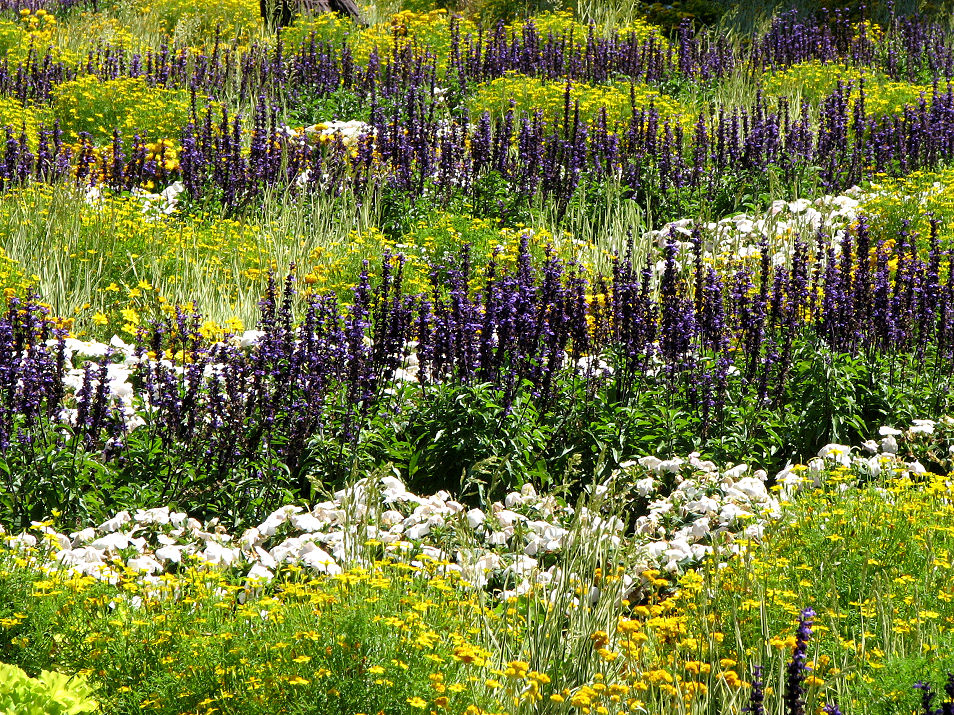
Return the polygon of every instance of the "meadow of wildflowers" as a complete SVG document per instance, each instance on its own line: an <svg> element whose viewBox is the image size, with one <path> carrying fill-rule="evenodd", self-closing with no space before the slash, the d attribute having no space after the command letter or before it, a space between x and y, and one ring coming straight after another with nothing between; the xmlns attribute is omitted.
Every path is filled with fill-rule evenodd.
<svg viewBox="0 0 954 715"><path fill-rule="evenodd" d="M937 7L802 5L792 8L701 1L660 4L402 0L362 6L364 24L333 14L304 15L275 32L250 0L0 0L0 676L0 711L16 713L262 713L486 715L664 713L776 715L954 713L954 83L954 31Z"/></svg>

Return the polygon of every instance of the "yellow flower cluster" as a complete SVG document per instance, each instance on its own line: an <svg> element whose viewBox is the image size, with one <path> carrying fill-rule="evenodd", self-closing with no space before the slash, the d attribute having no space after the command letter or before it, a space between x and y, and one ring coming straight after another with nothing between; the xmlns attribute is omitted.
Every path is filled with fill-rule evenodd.
<svg viewBox="0 0 954 715"><path fill-rule="evenodd" d="M542 13L533 16L532 23L537 33L544 38L551 34L556 38L563 36L568 38L572 37L576 45L582 45L585 41L590 32L590 26L575 19L573 13L564 11ZM652 40L664 51L668 46L668 42L663 35L661 28L651 24L640 18L636 17L630 22L620 27L618 31L621 36L634 36L641 42ZM508 30L519 36L527 23L523 21L516 21Z"/></svg>
<svg viewBox="0 0 954 715"><path fill-rule="evenodd" d="M20 12L21 20L23 24L30 32L37 33L43 32L56 24L55 17L44 9L41 8L33 12L28 8L23 8Z"/></svg>
<svg viewBox="0 0 954 715"><path fill-rule="evenodd" d="M185 40L203 44L210 43L217 33L226 42L236 41L247 42L262 26L259 4L253 0L221 0L214 3L203 2L199 0L137 0L137 9L157 24L160 30Z"/></svg>
<svg viewBox="0 0 954 715"><path fill-rule="evenodd" d="M149 86L142 77L125 77L104 81L93 75L87 75L60 85L52 93L53 113L68 138L76 140L81 132L88 132L97 143L111 138L113 128L118 128L126 140L131 140L135 133L144 139L178 138L182 128L189 122L190 100L188 92Z"/></svg>
<svg viewBox="0 0 954 715"><path fill-rule="evenodd" d="M15 294L22 294L30 286L32 282L28 277L24 275L17 263L8 257L0 247L0 289L5 297L9 297Z"/></svg>
<svg viewBox="0 0 954 715"><path fill-rule="evenodd" d="M812 60L793 65L784 70L772 73L765 79L763 86L766 93L773 96L799 96L803 101L816 104L835 91L839 82L851 85L850 107L854 107L859 97L860 80L864 79L865 101L864 106L867 114L878 116L901 113L906 105L916 105L923 94L929 103L932 90L930 86L894 81L886 75L874 70Z"/></svg>
<svg viewBox="0 0 954 715"><path fill-rule="evenodd" d="M8 127L12 130L14 136L19 139L21 133L25 131L30 146L35 149L40 120L33 109L25 107L16 100L8 97L0 97L0 131Z"/></svg>
<svg viewBox="0 0 954 715"><path fill-rule="evenodd" d="M411 46L422 55L428 51L436 58L438 67L445 68L451 46L450 25L452 20L445 9L436 9L428 12L403 11L393 15L388 22L379 23L354 34L352 45L356 60L364 63L370 55L373 48L377 47L379 55L384 56L406 46ZM460 18L459 23L461 37L471 34L476 34L477 27L473 22Z"/></svg>
<svg viewBox="0 0 954 715"><path fill-rule="evenodd" d="M877 177L871 184L863 203L864 212L871 217L871 224L885 227L881 238L896 241L903 222L907 222L907 230L920 236L922 240L930 233L930 218L938 219L941 239L948 240L951 236L951 228L954 223L954 169L941 169L937 171L917 171L900 178Z"/></svg>
<svg viewBox="0 0 954 715"><path fill-rule="evenodd" d="M491 653L475 643L481 624L496 618L443 562L425 559L420 567L383 560L333 576L308 577L298 565L284 566L274 587L235 583L223 572L196 568L187 558L181 570L148 584L129 568L112 587L85 576L30 566L29 553L0 550L0 582L11 576L11 567L30 580L12 614L0 619L0 628L14 649L31 647L33 619L43 610L56 616L46 624L53 639L60 644L59 657L102 685L110 706L147 711L176 707L178 712L206 713L238 703L259 713L296 702L305 693L317 711L353 713L364 706L374 712L398 702L416 709L476 715L505 712L523 702L534 703L549 695L550 677L517 660L496 667ZM117 649L149 664L152 677L146 690L127 674L126 658L116 658Z"/></svg>
<svg viewBox="0 0 954 715"><path fill-rule="evenodd" d="M57 29L57 25L55 17L42 8L33 12L28 8L21 8L19 15L19 23L18 27L20 31L17 46L11 48L12 52L12 57L19 61L25 59L31 47L38 51L42 51L54 44L54 36Z"/></svg>
<svg viewBox="0 0 954 715"><path fill-rule="evenodd" d="M298 16L292 25L281 30L282 41L289 52L293 52L310 43L313 35L316 44L327 43L337 46L358 33L355 25L351 20L336 13L320 13L309 16Z"/></svg>
<svg viewBox="0 0 954 715"><path fill-rule="evenodd" d="M404 260L404 289L410 292L429 292L433 287L430 280L431 267L459 254L463 244L469 246L474 274L472 288L482 286L487 264L495 254L497 265L509 268L515 264L521 242L526 238L532 255L538 259L542 258L546 247L556 243L553 235L547 231L526 226L511 227L501 226L500 221L444 212L437 212L425 221L419 221L397 240L391 239L375 227L359 232L353 232L347 241L319 246L309 254L309 268L301 276L309 292L345 291L356 284L365 260L372 257L367 269L372 279L380 273L380 257L384 250L390 250L396 266L400 255ZM567 240L555 248L557 254L565 259L580 260L579 248Z"/></svg>
<svg viewBox="0 0 954 715"><path fill-rule="evenodd" d="M595 121L605 109L609 127L629 120L634 105L637 111L647 109L651 103L659 113L661 120L692 122L688 110L678 101L645 84L611 84L594 86L584 83L569 83L571 122L575 104L579 103L581 120L589 123ZM493 116L501 116L509 110L511 99L515 104L514 110L518 116L523 113L531 114L540 109L547 121L562 123L566 104L567 82L542 80L513 73L479 85L467 103L473 118L486 110Z"/></svg>

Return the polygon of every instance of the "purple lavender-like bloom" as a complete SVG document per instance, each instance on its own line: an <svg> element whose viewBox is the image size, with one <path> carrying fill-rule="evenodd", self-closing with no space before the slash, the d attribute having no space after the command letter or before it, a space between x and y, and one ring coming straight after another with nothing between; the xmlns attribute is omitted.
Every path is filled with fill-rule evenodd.
<svg viewBox="0 0 954 715"><path fill-rule="evenodd" d="M805 711L804 696L805 692L803 684L809 670L807 666L807 654L808 644L811 638L813 621L815 614L814 610L809 607L800 612L799 625L796 631L796 645L791 659L787 666L784 697L786 715L804 715Z"/></svg>
<svg viewBox="0 0 954 715"><path fill-rule="evenodd" d="M670 238L666 243L664 250L665 265L660 284L660 301L661 305L660 328L660 350L672 366L679 361L689 350L696 331L692 302L680 294L678 272L676 257L679 244Z"/></svg>
<svg viewBox="0 0 954 715"><path fill-rule="evenodd" d="M764 668L760 665L754 665L752 671L752 680L748 706L743 708L743 712L751 713L751 715L765 715L764 700L765 700L764 683L762 679Z"/></svg>

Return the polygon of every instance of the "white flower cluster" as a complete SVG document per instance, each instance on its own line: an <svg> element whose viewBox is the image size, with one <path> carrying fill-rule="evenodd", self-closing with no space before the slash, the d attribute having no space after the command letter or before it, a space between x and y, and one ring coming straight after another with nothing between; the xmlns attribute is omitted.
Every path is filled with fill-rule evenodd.
<svg viewBox="0 0 954 715"><path fill-rule="evenodd" d="M348 147L355 145L360 137L374 133L374 126L358 120L349 121L325 121L304 128L303 131L306 137L314 137L330 139L338 135L341 139L343 144Z"/></svg>
<svg viewBox="0 0 954 715"><path fill-rule="evenodd" d="M29 532L5 539L11 549L36 548L46 553L50 564L110 582L118 582L124 570L138 571L140 581L156 584L163 572L187 563L202 568L230 569L252 581L271 579L282 564L296 564L317 573L334 575L358 560L363 548L378 547L393 558L419 564L428 559L444 562L475 588L494 586L502 599L565 581L560 555L580 539L599 544L620 559L634 564L621 583L629 590L648 568L678 571L713 551L705 542L719 534L728 545L740 537L755 538L762 532L752 525L777 512L778 507L765 492L761 477L743 477L745 466L721 474L694 456L684 463L680 458L663 462L648 457L635 467L648 475L685 465L697 475L683 480L674 494L663 496L664 481L646 475L636 487L653 500L649 515L638 520L636 534L626 537L624 520L595 506L575 509L562 504L551 496L541 496L529 485L484 510L465 507L443 491L428 497L417 496L395 477L362 480L309 510L291 505L277 510L260 524L235 537L215 521L205 524L166 507L120 513L98 526L65 535L40 522ZM631 466L616 477L630 476ZM597 499L607 487L596 488Z"/></svg>
<svg viewBox="0 0 954 715"><path fill-rule="evenodd" d="M143 201L142 213L148 218L155 219L173 214L178 210L179 196L186 189L181 181L176 181L158 193L151 193L139 188L134 188L131 193Z"/></svg>
<svg viewBox="0 0 954 715"><path fill-rule="evenodd" d="M98 375L105 360L107 391L110 403L120 408L126 421L126 430L131 431L145 424L143 415L149 408L144 395L136 393L130 379L133 371L140 362L158 362L178 375L184 375L186 368L167 359L153 361L149 358L138 356L134 347L117 336L113 336L108 343L65 338L64 343L65 370L64 387L75 396L82 390L88 370L90 377L90 387L94 392L99 385ZM243 334L230 337L230 345L250 350L265 334L257 330L247 330ZM69 424L75 424L76 408L66 408L60 415L60 419ZM205 368L203 378L207 379L223 369L221 365L212 364ZM47 347L54 349L58 343L55 338L47 341Z"/></svg>
<svg viewBox="0 0 954 715"><path fill-rule="evenodd" d="M654 564L669 572L679 572L711 555L728 555L740 552L744 540L760 540L768 521L781 515L780 503L768 493L765 483L767 475L763 470L752 472L747 464L732 465L720 470L713 462L701 460L698 453L693 453L685 460L678 458L663 460L653 457L644 457L636 463L626 464L613 480L631 484L639 497L648 501L648 514L638 517L635 524L635 537L648 557L647 564Z"/></svg>
<svg viewBox="0 0 954 715"><path fill-rule="evenodd" d="M170 511L168 507L119 513L104 523L66 535L42 524L34 524L34 531L7 538L9 547L48 547L56 563L83 574L116 583L124 567L142 573L144 581L153 581L171 566L189 562L199 567L234 568L250 579L271 579L280 564L298 564L319 573L336 574L368 543L378 544L395 558L418 559L422 557L451 562L449 566L477 587L485 585L492 570L523 577L538 569L533 555L558 552L565 544L569 530L562 524L573 517L573 509L563 508L551 497L539 497L530 485L495 504L485 513L479 509L467 509L444 491L426 498L412 494L397 477L385 477L375 483L365 479L308 510L294 504L278 509L256 527L250 528L236 538L214 521L204 525L183 513ZM596 530L607 526L597 518L589 520ZM546 571L534 575L540 583L548 581ZM620 532L624 525L618 520L610 526Z"/></svg>
<svg viewBox="0 0 954 715"><path fill-rule="evenodd" d="M924 474L928 472L918 459L908 461L899 455L898 436L913 440L934 435L938 422L932 420L916 419L906 431L883 425L879 430L880 440L869 439L858 448L836 443L826 445L820 449L817 456L808 461L808 465L791 465L777 475L777 482L781 488L781 496L787 500L805 486L820 486L826 474L832 469L838 467L851 470L857 474L873 478L882 475L899 477ZM942 419L949 427L954 421L949 416Z"/></svg>
<svg viewBox="0 0 954 715"><path fill-rule="evenodd" d="M784 265L790 257L793 238L800 237L807 242L813 241L819 230L825 231L836 246L844 238L846 231L862 211L866 196L859 187L852 187L840 195L826 195L813 200L803 198L788 202L779 200L772 202L762 215L742 213L699 225L706 245L715 245L715 250L706 252L707 257L717 256L743 259L760 255L759 242L765 239L773 253L773 265ZM697 223L695 219L687 218L668 223L658 230L645 232L643 237L663 248L670 239L679 243L680 253L690 251L692 247L688 239ZM655 267L661 273L665 264L660 260Z"/></svg>
<svg viewBox="0 0 954 715"><path fill-rule="evenodd" d="M252 583L269 581L283 564L301 566L317 574L335 575L354 564L381 554L416 565L437 560L475 587L493 589L502 599L574 581L563 572L565 557L586 544L600 544L609 563L626 567L621 582L626 593L638 588L647 569L679 574L708 557L729 558L762 538L767 524L783 516L782 502L766 488L766 473L743 464L720 467L694 453L684 459L647 457L623 465L604 483L591 489L589 504L575 509L527 485L485 509L467 508L445 491L426 497L413 494L398 477L366 478L309 509L290 504L275 511L257 526L234 536L214 520L206 524L165 507L120 513L100 525L64 535L47 523L36 523L28 533L4 536L8 549L35 549L44 564L116 583L131 569L143 583L158 584L161 574L184 564L199 568L228 569ZM807 464L787 468L777 475L781 499L788 499L806 485L819 485L830 471L842 466L860 475L925 473L921 463L898 458L898 436L915 442L932 437L938 423L917 419L906 431L882 426L880 442L871 439L858 448L829 443ZM629 529L621 516L636 501L641 513Z"/></svg>
<svg viewBox="0 0 954 715"><path fill-rule="evenodd" d="M129 431L145 423L134 407L134 390L129 378L137 361L133 348L115 335L108 344L95 341L84 341L73 338L66 338L64 342L65 373L63 379L64 387L76 394L82 390L87 369L91 376L90 389L95 392L99 383L98 377L103 359L110 353L116 362L110 361L105 364L106 370L107 392L111 403L117 405L122 411ZM67 407L60 415L60 419L69 424L75 424L77 409ZM46 344L51 348L56 346L57 340L51 340Z"/></svg>
<svg viewBox="0 0 954 715"><path fill-rule="evenodd" d="M131 195L142 202L142 213L149 220L156 220L164 216L169 216L178 210L179 197L185 190L184 184L180 181L176 181L158 193L153 193L137 187L131 190ZM103 190L100 185L94 184L87 187L84 192L84 202L91 206L100 206L103 201Z"/></svg>

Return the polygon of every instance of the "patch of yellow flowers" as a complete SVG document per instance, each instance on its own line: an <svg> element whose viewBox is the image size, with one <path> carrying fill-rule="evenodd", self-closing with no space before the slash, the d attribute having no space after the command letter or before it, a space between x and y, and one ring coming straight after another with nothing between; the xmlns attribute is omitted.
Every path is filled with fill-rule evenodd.
<svg viewBox="0 0 954 715"><path fill-rule="evenodd" d="M772 96L799 96L803 101L816 105L836 90L839 82L850 85L850 105L852 111L859 99L862 81L865 93L864 106L867 115L881 116L901 113L906 105L916 106L923 94L928 104L931 100L932 86L895 81L883 73L870 69L813 60L793 65L784 70L772 73L765 79L763 86L765 92Z"/></svg>
<svg viewBox="0 0 954 715"><path fill-rule="evenodd" d="M642 83L594 85L561 81L547 81L510 72L506 75L479 85L467 103L473 120L486 110L493 118L506 114L513 100L515 115L528 114L532 116L539 109L546 121L562 124L566 108L567 91L569 94L569 119L573 121L576 105L579 105L580 119L586 123L593 123L605 112L609 129L620 123L628 121L635 106L636 111L645 110L652 105L660 115L660 121L691 123L690 113L681 103Z"/></svg>

